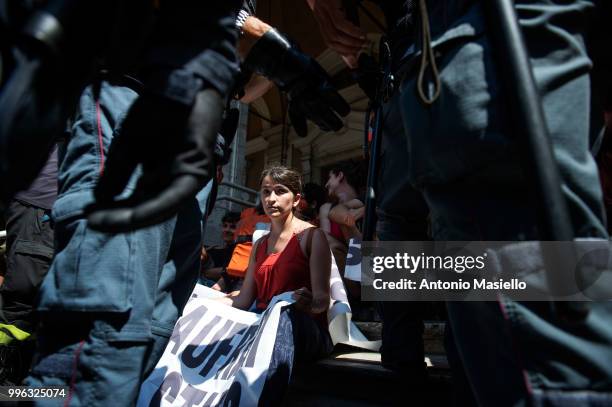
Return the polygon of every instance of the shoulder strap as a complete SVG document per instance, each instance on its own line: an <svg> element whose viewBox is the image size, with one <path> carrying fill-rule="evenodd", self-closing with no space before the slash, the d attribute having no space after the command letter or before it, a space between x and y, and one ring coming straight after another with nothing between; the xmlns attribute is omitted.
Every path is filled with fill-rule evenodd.
<svg viewBox="0 0 612 407"><path fill-rule="evenodd" d="M317 228L315 227L311 228L309 228L306 245L306 252L308 256L309 259L310 257L312 245L312 240L315 232Z"/></svg>

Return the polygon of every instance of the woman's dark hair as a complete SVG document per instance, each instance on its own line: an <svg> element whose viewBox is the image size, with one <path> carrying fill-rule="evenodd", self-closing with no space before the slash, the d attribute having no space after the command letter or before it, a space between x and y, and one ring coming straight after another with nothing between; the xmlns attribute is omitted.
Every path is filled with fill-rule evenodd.
<svg viewBox="0 0 612 407"><path fill-rule="evenodd" d="M302 194L302 177L300 173L292 169L282 166L273 166L264 170L261 175L259 182L260 186L265 177L269 176L274 182L281 184L285 186L295 195Z"/></svg>
<svg viewBox="0 0 612 407"><path fill-rule="evenodd" d="M330 170L335 176L342 172L348 184L354 188L358 193L364 188L367 176L365 168L364 161L351 160L347 160L334 164Z"/></svg>

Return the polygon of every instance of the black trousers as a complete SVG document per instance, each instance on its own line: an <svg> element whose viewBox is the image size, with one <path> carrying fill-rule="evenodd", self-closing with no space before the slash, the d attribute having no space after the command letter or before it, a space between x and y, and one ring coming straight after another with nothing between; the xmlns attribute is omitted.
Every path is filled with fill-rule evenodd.
<svg viewBox="0 0 612 407"><path fill-rule="evenodd" d="M50 266L54 251L53 246L53 230L48 211L13 199L5 212L7 233L7 270L3 284L0 288L0 345L5 345L16 340L25 340L33 332L35 324L33 317L34 302L39 288Z"/></svg>

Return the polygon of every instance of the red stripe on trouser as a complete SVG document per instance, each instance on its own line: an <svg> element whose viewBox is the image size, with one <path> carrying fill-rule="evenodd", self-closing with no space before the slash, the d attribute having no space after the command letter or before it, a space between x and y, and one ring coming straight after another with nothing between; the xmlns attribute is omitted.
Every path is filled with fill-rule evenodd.
<svg viewBox="0 0 612 407"><path fill-rule="evenodd" d="M508 325L511 336L511 342L513 346L516 353L517 358L517 364L519 364L522 373L522 377L526 390L529 395L533 394L533 391L529 377L524 365L522 354L519 345L512 334L512 323L503 299L499 293L498 296L497 303L500 308L502 315L504 319Z"/></svg>
<svg viewBox="0 0 612 407"><path fill-rule="evenodd" d="M69 406L74 391L76 380L78 364L78 359L79 361L80 354L85 342L83 339L79 344L75 351L73 363L71 380L68 394L63 407Z"/></svg>

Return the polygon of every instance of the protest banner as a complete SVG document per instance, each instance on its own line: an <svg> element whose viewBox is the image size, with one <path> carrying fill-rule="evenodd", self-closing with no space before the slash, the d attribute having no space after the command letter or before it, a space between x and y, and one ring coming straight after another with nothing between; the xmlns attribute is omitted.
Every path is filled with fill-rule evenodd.
<svg viewBox="0 0 612 407"><path fill-rule="evenodd" d="M372 351L378 351L381 345L381 341L371 341L366 338L352 320L352 313L351 309L343 282L333 255L332 256L332 265L330 279L330 291L331 303L327 315L329 332L334 345L339 343Z"/></svg>
<svg viewBox="0 0 612 407"><path fill-rule="evenodd" d="M243 311L212 300L210 296L217 296L218 292L198 284L186 306L183 315L178 321L165 351L153 372L143 383L137 403L138 407L151 406L215 406L219 405L244 406L256 406L261 393L273 350L281 309L293 302L288 293L275 297L266 311L261 314Z"/></svg>
<svg viewBox="0 0 612 407"><path fill-rule="evenodd" d="M347 254L345 267L344 278L352 281L361 282L362 266L361 240L357 238L351 238L349 241Z"/></svg>

